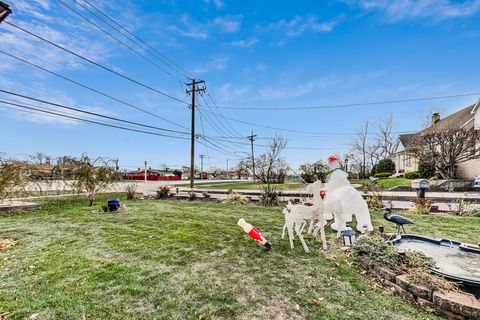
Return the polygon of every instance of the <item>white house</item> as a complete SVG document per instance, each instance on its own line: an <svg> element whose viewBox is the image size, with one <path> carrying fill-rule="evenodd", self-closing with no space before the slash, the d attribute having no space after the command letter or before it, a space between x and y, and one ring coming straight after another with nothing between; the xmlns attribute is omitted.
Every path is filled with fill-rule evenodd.
<svg viewBox="0 0 480 320"><path fill-rule="evenodd" d="M480 98L476 104L471 105L443 119L442 120L439 113L435 113L432 117L432 125L428 128L414 134L407 134L399 135L396 146L395 152L388 157L396 163L396 173L399 174L406 172L414 171L418 170L418 159L415 158L408 155L405 150L412 141L415 135L423 132L432 128L439 129L446 128L454 126L463 127L467 129L474 128L480 131ZM474 180L476 176L480 175L480 158L478 158L458 164L456 171L456 176L461 179Z"/></svg>

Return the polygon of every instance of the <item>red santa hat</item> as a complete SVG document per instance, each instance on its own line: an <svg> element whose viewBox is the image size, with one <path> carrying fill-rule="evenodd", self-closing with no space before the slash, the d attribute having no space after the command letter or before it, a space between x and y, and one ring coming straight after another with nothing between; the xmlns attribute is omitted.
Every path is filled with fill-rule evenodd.
<svg viewBox="0 0 480 320"><path fill-rule="evenodd" d="M328 159L328 160L330 163L333 162L338 161L338 158L334 155L330 155Z"/></svg>

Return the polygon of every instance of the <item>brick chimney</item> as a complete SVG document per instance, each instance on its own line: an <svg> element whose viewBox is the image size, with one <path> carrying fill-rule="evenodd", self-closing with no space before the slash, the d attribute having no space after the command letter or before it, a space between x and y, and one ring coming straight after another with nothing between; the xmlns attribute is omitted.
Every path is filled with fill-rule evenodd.
<svg viewBox="0 0 480 320"><path fill-rule="evenodd" d="M433 126L441 120L440 113L436 112L438 113L434 113L432 116L432 126Z"/></svg>

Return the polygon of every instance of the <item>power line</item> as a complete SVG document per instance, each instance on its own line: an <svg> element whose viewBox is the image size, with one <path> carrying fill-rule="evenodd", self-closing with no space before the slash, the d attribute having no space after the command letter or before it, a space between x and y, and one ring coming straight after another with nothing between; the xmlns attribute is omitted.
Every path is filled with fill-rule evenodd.
<svg viewBox="0 0 480 320"><path fill-rule="evenodd" d="M166 70L150 59L130 46L126 44L115 36L85 16L84 15L65 3L64 1L60 0L58 0L61 4L73 12L92 25L107 35L126 48L137 55L156 67L157 68L163 72L174 78L176 80L180 80L173 75L173 74ZM83 5L74 0L75 2L83 7Z"/></svg>
<svg viewBox="0 0 480 320"><path fill-rule="evenodd" d="M335 148L336 149L341 149L338 147L325 148L307 147L292 147L288 146L284 148L286 149L297 150L330 150ZM221 138L208 136L209 139L216 141L225 141L233 144L246 146L250 146L252 144L249 142L241 142L235 141L225 140ZM255 146L262 147L269 147L269 145L261 144L255 144ZM292 139L288 138L285 140L289 141ZM346 149L344 148L342 147L342 149ZM254 138L257 139L257 137Z"/></svg>
<svg viewBox="0 0 480 320"><path fill-rule="evenodd" d="M206 152L209 165L210 166L211 166L210 157L208 149L208 146L207 145L203 145L205 146L205 152ZM203 136L205 136L205 133L203 121L202 117L200 117L200 120L201 128Z"/></svg>
<svg viewBox="0 0 480 320"><path fill-rule="evenodd" d="M231 110L253 110L257 111L268 110L274 110L278 111L285 110L300 110L323 109L344 108L360 106L370 106L388 104L393 104L422 101L435 100L450 99L471 96L476 96L480 95L480 92L473 92L475 93L456 94L452 95L438 96L425 97L404 99L394 100L390 100L373 102L369 102L353 103L332 105L310 106L286 107L219 107L220 109Z"/></svg>
<svg viewBox="0 0 480 320"><path fill-rule="evenodd" d="M200 117L203 117L204 120L209 123L214 130L220 135L222 136L226 134L225 133L217 124L215 120L212 120L212 119L209 114L202 112L201 109L198 109ZM228 136L228 133L227 134Z"/></svg>
<svg viewBox="0 0 480 320"><path fill-rule="evenodd" d="M215 114L217 113L212 113L216 120L217 121L213 123L218 123L220 127L221 125L221 131L222 131L228 135L237 135L227 127L227 126L223 123L228 121L223 120L223 121ZM208 107L209 110L212 110L212 108L208 103L203 96L201 97L205 105L204 106ZM199 106L201 106L200 103Z"/></svg>
<svg viewBox="0 0 480 320"><path fill-rule="evenodd" d="M235 136L242 137L243 137L243 135L239 133L232 127L229 121L224 120L223 122L219 119L215 113L213 113L218 122L222 125L222 127L226 129L226 131ZM213 98L209 92L207 92L207 94L214 106L220 115L223 115L222 111L220 110L213 99ZM211 110L213 109L205 99L203 99L208 108ZM226 124L225 126L223 123L224 121Z"/></svg>
<svg viewBox="0 0 480 320"><path fill-rule="evenodd" d="M270 126L256 123L240 120L217 114L220 117L236 122L253 126L270 129L280 131L309 134L320 136L333 136L331 135L348 136L355 135L355 133L342 133L322 132L318 132L306 131L283 128ZM402 131L400 132L391 132L394 133L408 133L408 131ZM370 133L368 134L378 134L374 132ZM211 111L209 111L203 110L207 112L214 113Z"/></svg>
<svg viewBox="0 0 480 320"><path fill-rule="evenodd" d="M222 111L221 111L216 102L213 98L213 96L207 90L207 94L210 99L215 107L221 115L223 115ZM243 135L236 130L228 121L226 121L227 125L236 133L233 135L238 135L238 136L243 138Z"/></svg>
<svg viewBox="0 0 480 320"><path fill-rule="evenodd" d="M40 99L24 95L1 89L0 88L0 92L22 98L34 101L53 106L74 111L91 115L107 119L143 127L163 131L188 135L190 133L174 130L168 129L136 122L121 119L93 112L77 108L68 106L61 104L55 103Z"/></svg>
<svg viewBox="0 0 480 320"><path fill-rule="evenodd" d="M164 54L147 43L138 37L122 25L120 24L114 19L109 15L91 3L87 0L82 0L95 10L119 27L136 40L144 45L148 48L168 61L168 63L163 60L157 56L157 58L167 64L171 64L171 65L187 75L187 77L193 77L193 75L187 70L176 63L171 59ZM75 0L73 0L77 3L79 3ZM89 9L89 12L93 13ZM103 19L102 21L106 23Z"/></svg>
<svg viewBox="0 0 480 320"><path fill-rule="evenodd" d="M141 82L123 74L103 65L81 55L73 51L51 41L32 32L27 30L24 28L10 22L4 21L7 24L38 39L43 41L59 49L77 57L87 62L107 71L129 81L147 89L181 103L188 105L189 103L173 96L167 93L161 91Z"/></svg>
<svg viewBox="0 0 480 320"><path fill-rule="evenodd" d="M29 110L47 114L55 116L75 120L81 122L89 123L104 126L123 130L136 132L141 133L158 136L173 138L175 139L188 140L188 138L186 138L159 133L141 130L110 124L96 121L77 117L67 115L54 112L40 109L26 106L25 105L17 104L10 103L1 101L0 103L17 106L18 107Z"/></svg>
<svg viewBox="0 0 480 320"><path fill-rule="evenodd" d="M156 114L139 107L120 99L103 92L74 80L52 71L31 62L9 53L4 51L0 49L0 53L2 53L12 58L22 62L45 72L60 78L64 80L91 91L110 99L132 108L157 118L184 129L188 129L188 128L180 124L162 117Z"/></svg>
<svg viewBox="0 0 480 320"><path fill-rule="evenodd" d="M215 148L218 151L227 155L232 155L236 157L240 157L238 155L225 149L224 149L211 141L211 140L206 137L201 136L205 142L209 143L209 144L214 147L211 148Z"/></svg>

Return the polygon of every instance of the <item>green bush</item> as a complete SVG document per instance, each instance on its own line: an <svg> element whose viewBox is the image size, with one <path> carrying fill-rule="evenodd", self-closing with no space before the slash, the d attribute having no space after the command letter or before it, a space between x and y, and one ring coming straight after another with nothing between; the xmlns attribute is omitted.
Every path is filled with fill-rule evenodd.
<svg viewBox="0 0 480 320"><path fill-rule="evenodd" d="M262 186L262 193L260 196L260 204L264 206L274 206L278 205L279 201L279 198L276 186L271 184L267 184Z"/></svg>
<svg viewBox="0 0 480 320"><path fill-rule="evenodd" d="M382 173L387 172L391 173L391 174L395 172L395 166L394 162L390 159L386 158L388 159L383 159L379 161L377 165L375 167L375 173Z"/></svg>
<svg viewBox="0 0 480 320"><path fill-rule="evenodd" d="M165 199L169 197L170 193L170 187L168 186L163 186L159 187L156 193L155 198L156 199Z"/></svg>
<svg viewBox="0 0 480 320"><path fill-rule="evenodd" d="M428 179L432 177L436 174L436 171L435 166L427 162L423 161L422 160L419 164L418 172L421 178Z"/></svg>
<svg viewBox="0 0 480 320"><path fill-rule="evenodd" d="M405 173L404 177L407 179L417 179L421 178L420 174L418 172L414 171L413 172L409 172Z"/></svg>
<svg viewBox="0 0 480 320"><path fill-rule="evenodd" d="M372 262L382 265L387 266L392 269L396 269L398 265L399 261L398 253L395 247L388 244L383 238L375 236L363 236L358 239L353 247L353 253L354 257L359 258L365 258Z"/></svg>
<svg viewBox="0 0 480 320"><path fill-rule="evenodd" d="M380 173L376 173L374 176L374 177L379 178L387 178L391 176L391 173L389 172L379 172Z"/></svg>

